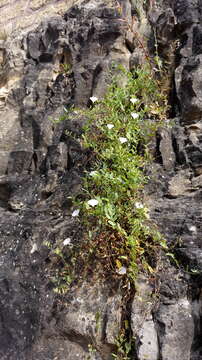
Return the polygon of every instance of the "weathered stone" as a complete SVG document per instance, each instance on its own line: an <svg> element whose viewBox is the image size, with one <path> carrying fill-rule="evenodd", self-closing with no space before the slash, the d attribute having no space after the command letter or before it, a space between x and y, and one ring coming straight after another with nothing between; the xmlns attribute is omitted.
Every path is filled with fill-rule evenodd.
<svg viewBox="0 0 202 360"><path fill-rule="evenodd" d="M140 340L140 345L138 355L138 360L144 360L146 359L155 360L159 358L159 347L157 333L154 322L152 318L153 317L147 317L142 326L142 328L139 334Z"/></svg>
<svg viewBox="0 0 202 360"><path fill-rule="evenodd" d="M202 177L200 174L199 176L192 178L192 184L193 188L201 188L202 186Z"/></svg>
<svg viewBox="0 0 202 360"><path fill-rule="evenodd" d="M191 57L187 60L187 64L183 67L181 85L179 91L179 96L182 101L183 98L182 105L182 111L183 121L187 124L199 121L202 113L201 106L201 102L200 100L202 95L201 92L201 81L200 83L201 75L201 55L197 55L196 57Z"/></svg>
<svg viewBox="0 0 202 360"><path fill-rule="evenodd" d="M66 310L64 310L59 319L57 326L59 332L63 332L70 339L81 344L87 352L88 344L92 344L96 349L100 351L104 358L108 358L112 351L114 345L119 334L121 319L121 314L122 298L118 292L115 296L111 296L107 283L106 286L100 282L93 284L83 282L85 283L70 296L71 302L66 304Z"/></svg>
<svg viewBox="0 0 202 360"><path fill-rule="evenodd" d="M160 331L158 332L161 349L161 358L164 360L169 360L171 359L176 360L180 359L185 360L189 360L191 353L191 347L193 339L194 333L194 325L193 321L192 316L191 306L188 300L185 298L179 300L177 304L173 305L161 305L157 315L158 324Z"/></svg>
<svg viewBox="0 0 202 360"><path fill-rule="evenodd" d="M187 193L191 193L192 191L192 186L191 182L189 178L190 175L189 172L186 172L182 170L179 172L174 176L173 176L169 182L168 192L171 197L177 197L181 195L185 195Z"/></svg>
<svg viewBox="0 0 202 360"><path fill-rule="evenodd" d="M148 282L148 279L144 277L139 277L136 282L136 286L137 292L133 301L132 306L131 315L132 315L131 319L132 329L135 336L138 334L144 322L147 317L151 312L153 304L152 301L152 288Z"/></svg>
<svg viewBox="0 0 202 360"><path fill-rule="evenodd" d="M149 284L148 279L143 277L139 277L136 282L136 291L137 291L132 304L131 315L131 328L133 332L133 336L136 338L137 346L138 360L143 360L149 358L152 360L158 359L158 355L159 351L157 334L154 323L152 315L152 311L154 304L152 297L153 290L151 285Z"/></svg>
<svg viewBox="0 0 202 360"><path fill-rule="evenodd" d="M19 29L32 28L39 24L43 20L56 14L62 14L66 11L72 6L82 1L80 0L68 0L68 2L65 0L61 0L57 1L53 0L18 0L17 2L14 0L1 0L0 6L1 10L0 31L4 31L7 35L14 31Z"/></svg>
<svg viewBox="0 0 202 360"><path fill-rule="evenodd" d="M202 158L201 153L201 49L200 41L201 37L201 26L199 20L201 16L201 2L195 1L176 1L167 5L172 7L176 21L173 36L177 30L179 37L177 53L177 67L175 71L175 82L178 104L178 108L173 107L173 111L178 117L176 124L171 131L170 143L174 152L175 163L171 173L169 168L163 169L163 161L162 154L166 155L169 148L160 148L161 138L157 140L157 154L156 158L159 165L153 165L153 169L157 168L156 176L151 176L154 191L151 183L148 187L148 192L146 196L150 209L151 218L157 223L169 243L174 244L176 259L194 274L200 274L202 265L201 240L201 218L202 210L200 205L201 191ZM187 273L187 280L180 284L176 276L171 275L167 276L173 279L172 283L164 277L161 281L160 293L161 297L160 305L156 327L159 339L160 359L186 359L197 360L201 358L201 344L199 340L201 312L200 298L201 286L200 276L194 279L191 288L191 297L187 300L187 291L182 292L182 284L190 281ZM164 272L169 271L166 267ZM183 327L186 322L187 326ZM192 306L192 298L194 301Z"/></svg>
<svg viewBox="0 0 202 360"><path fill-rule="evenodd" d="M160 136L159 142L160 140L159 150L161 154L163 165L165 169L169 171L174 169L175 161L176 160L175 155L173 148L172 142L171 131L169 128L164 128L159 131L159 138Z"/></svg>

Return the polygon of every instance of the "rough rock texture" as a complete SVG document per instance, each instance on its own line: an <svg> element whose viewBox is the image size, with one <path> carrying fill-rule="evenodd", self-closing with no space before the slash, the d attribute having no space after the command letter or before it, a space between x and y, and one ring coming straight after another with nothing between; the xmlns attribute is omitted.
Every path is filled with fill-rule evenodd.
<svg viewBox="0 0 202 360"><path fill-rule="evenodd" d="M12 32L16 30L21 31L24 29L33 28L43 20L50 16L53 16L53 14L61 14L65 12L69 8L73 5L79 3L79 0L17 0L1 0L0 5L1 18L0 19L0 38L6 36Z"/></svg>
<svg viewBox="0 0 202 360"><path fill-rule="evenodd" d="M111 357L115 342L119 332L122 311L121 296L118 290L112 292L110 286L102 283L86 284L61 301L53 291L53 284L50 280L50 276L55 274L55 263L62 261L53 251L58 247L64 249L63 241L70 238L72 247L81 240L82 234L78 219L71 216L74 209L70 197L79 192L82 172L88 161L88 154L82 151L80 144L76 139L81 133L82 120L76 112L70 112L69 120L58 124L52 121L58 119L72 104L79 106L88 105L90 95L102 96L109 81L108 76L113 61L120 62L129 67L130 52L126 45L126 32L117 9L100 1L89 1L80 6L73 7L63 16L52 16L30 31L16 33L1 41L2 56L1 60L0 89L0 218L1 245L0 330L0 358L6 360L85 359L89 356L98 359ZM129 1L123 5L123 13L131 11ZM65 251L68 258L68 245ZM68 136L70 131L75 137ZM92 345L92 352L87 348Z"/></svg>
<svg viewBox="0 0 202 360"><path fill-rule="evenodd" d="M201 248L201 217L202 211L200 202L201 196L201 133L202 129L201 116L201 59L200 40L201 26L200 22L202 5L200 1L176 1L171 4L175 18L174 35L176 50L173 79L170 127L159 131L156 143L156 161L150 169L151 183L148 187L146 196L150 210L151 216L158 225L169 243L174 248L179 264L184 266L187 271L187 278L190 287L188 298L186 293L179 295L179 299L173 305L161 304L156 318L162 329L159 334L159 339L162 359L202 359L200 338L201 328L201 302L200 298L201 288L202 255ZM189 273L198 274L193 277L189 279Z"/></svg>
<svg viewBox="0 0 202 360"><path fill-rule="evenodd" d="M67 258L71 248L63 242L69 238L72 246L82 241L82 231L78 218L72 217L73 208L71 196L80 192L82 174L90 155L82 150L78 139L81 134L83 121L76 111L70 110L68 120L58 123L51 121L57 119L74 104L79 107L88 105L90 96L102 97L110 80L109 73L115 63L120 63L129 68L145 62L145 54L138 41L137 36L147 37L150 51L154 49L154 32L159 53L167 64L172 86L170 120L165 127L159 129L154 146L155 160L149 170L151 180L145 191L145 199L150 209L150 215L160 228L169 243L175 250L181 269L169 262L169 256L162 261L155 284L152 279L141 278L137 279L135 296L130 298L128 318L130 327L136 340L129 358L136 360L202 360L201 325L202 304L201 299L201 272L202 268L201 227L202 208L201 203L202 174L201 121L202 107L201 96L201 38L202 30L200 22L202 7L200 0L151 1L144 5L138 0L125 1L85 0L70 8L72 1L1 1L0 8L1 12L0 29L13 22L18 29L19 18L24 17L23 30L11 33L7 39L1 35L0 44L0 248L0 359L5 360L63 360L86 359L109 360L115 349L123 314L122 295L118 282L112 285L98 279L80 284L62 297L53 292L53 284L50 280L56 266L62 260L51 249L61 248L65 250ZM193 270L198 275L192 276Z"/></svg>

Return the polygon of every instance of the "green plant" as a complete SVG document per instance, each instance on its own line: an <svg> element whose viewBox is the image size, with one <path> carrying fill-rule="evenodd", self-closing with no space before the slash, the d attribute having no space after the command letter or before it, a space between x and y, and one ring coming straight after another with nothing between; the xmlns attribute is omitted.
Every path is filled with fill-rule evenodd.
<svg viewBox="0 0 202 360"><path fill-rule="evenodd" d="M83 146L90 149L94 155L93 170L86 173L83 190L87 201L78 201L77 205L81 208L83 221L87 230L86 237L90 234L89 245L92 256L102 267L102 271L119 275L126 275L129 279L134 280L139 270L153 271L150 260L162 241L161 236L150 220L148 210L142 199L142 191L148 179L145 175L145 168L150 158L147 146L151 137L155 132L159 124L165 117L167 106L165 95L161 91L158 81L154 79L149 66L145 65L145 67L137 69L135 73L131 74L122 69L121 75L127 77L127 84L123 87L118 86L120 79L114 80L104 100L98 102L93 96L94 106L85 112L85 116L89 119L84 129ZM89 259L89 250L87 258Z"/></svg>
<svg viewBox="0 0 202 360"><path fill-rule="evenodd" d="M94 359L94 355L96 352L96 350L92 344L88 344L88 353L89 353L86 360L93 360Z"/></svg>
<svg viewBox="0 0 202 360"><path fill-rule="evenodd" d="M134 281L139 271L154 273L155 269L155 264L160 248L166 248L165 242L155 226L150 219L148 209L143 200L143 189L148 180L145 171L151 158L148 148L148 144L158 128L166 117L166 112L168 108L166 94L161 88L161 84L151 69L150 64L146 63L144 67L138 68L132 73L122 68L116 67L119 75L112 79L112 83L103 100L98 100L95 96L91 97L92 106L88 109L77 110L86 120L81 143L84 148L91 152L91 165L86 171L83 183L83 191L74 201L76 207L80 210L82 226L84 230L84 237L80 245L71 251L71 272L69 273L69 267L63 260L63 255L59 254L63 266L56 278L56 283L61 279L62 287L66 282L68 288L73 278L80 278L81 273L86 276L94 271L108 277L115 277L122 278L126 283ZM123 77L125 85L120 87ZM64 114L62 118L65 119L68 114ZM56 289L61 288L57 284Z"/></svg>
<svg viewBox="0 0 202 360"><path fill-rule="evenodd" d="M129 355L131 351L131 341L127 341L127 340L124 335L125 334L120 334L116 340L115 344L117 348L117 349L116 353L113 353L112 356L114 359L119 360L128 360L130 359L130 355Z"/></svg>
<svg viewBox="0 0 202 360"><path fill-rule="evenodd" d="M62 244L61 244L54 248L52 244L48 241L45 241L44 244L46 246L50 249L52 257L52 262L56 264L58 264L57 265L52 272L51 280L54 285L54 289L53 290L55 293L62 294L66 293L68 291L69 287L74 279L74 275L72 270L74 267L74 257L69 256L69 259L66 259L65 255L64 246L64 241L62 246ZM71 247L68 252L72 254Z"/></svg>
<svg viewBox="0 0 202 360"><path fill-rule="evenodd" d="M62 63L64 64L60 64L60 72L64 74L69 74L70 70L71 72L72 65L68 63Z"/></svg>

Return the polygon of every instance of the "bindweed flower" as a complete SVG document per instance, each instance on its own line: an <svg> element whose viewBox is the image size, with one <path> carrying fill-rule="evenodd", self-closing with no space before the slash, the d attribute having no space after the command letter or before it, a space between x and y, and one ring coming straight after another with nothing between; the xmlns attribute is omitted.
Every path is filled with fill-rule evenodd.
<svg viewBox="0 0 202 360"><path fill-rule="evenodd" d="M123 137L119 137L119 140L122 144L127 142L128 141L127 138Z"/></svg>
<svg viewBox="0 0 202 360"><path fill-rule="evenodd" d="M133 119L137 119L139 116L139 114L134 112L132 112L131 115Z"/></svg>
<svg viewBox="0 0 202 360"><path fill-rule="evenodd" d="M30 252L32 254L38 250L38 247L36 243L34 243Z"/></svg>
<svg viewBox="0 0 202 360"><path fill-rule="evenodd" d="M87 201L88 205L92 206L93 207L97 205L98 205L98 200L94 199L89 199L91 200Z"/></svg>
<svg viewBox="0 0 202 360"><path fill-rule="evenodd" d="M195 233L197 232L197 230L196 226L193 225L189 227L189 231Z"/></svg>
<svg viewBox="0 0 202 360"><path fill-rule="evenodd" d="M137 209L141 209L145 207L144 206L143 204L139 202L135 202L135 206Z"/></svg>
<svg viewBox="0 0 202 360"><path fill-rule="evenodd" d="M134 97L133 96L130 100L131 103L134 104L139 101L138 100L138 99Z"/></svg>
<svg viewBox="0 0 202 360"><path fill-rule="evenodd" d="M71 239L70 238L66 238L63 242L63 244L64 246L72 244L71 243Z"/></svg>
<svg viewBox="0 0 202 360"><path fill-rule="evenodd" d="M112 124L107 124L107 128L110 129L111 129L115 126Z"/></svg>
<svg viewBox="0 0 202 360"><path fill-rule="evenodd" d="M94 177L98 175L98 171L94 170L95 171L92 171L88 174L92 177Z"/></svg>
<svg viewBox="0 0 202 360"><path fill-rule="evenodd" d="M77 209L73 211L72 216L73 217L77 217L79 214L80 210L78 209Z"/></svg>
<svg viewBox="0 0 202 360"><path fill-rule="evenodd" d="M98 98L94 96L90 97L90 99L92 102L93 103L94 103L99 100L98 99Z"/></svg>
<svg viewBox="0 0 202 360"><path fill-rule="evenodd" d="M121 275L125 275L127 271L126 267L123 266L115 272L117 272L117 274Z"/></svg>

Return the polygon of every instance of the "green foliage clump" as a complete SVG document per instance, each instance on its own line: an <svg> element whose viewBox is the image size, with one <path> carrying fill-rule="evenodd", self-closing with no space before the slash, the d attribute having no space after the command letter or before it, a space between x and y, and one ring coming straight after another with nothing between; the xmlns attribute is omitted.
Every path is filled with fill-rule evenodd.
<svg viewBox="0 0 202 360"><path fill-rule="evenodd" d="M145 169L151 160L151 156L148 147L150 140L165 118L168 109L165 91L155 76L149 63L143 67L136 69L134 74L123 69L118 69L118 75L113 80L103 100L99 100L95 97L91 97L91 105L89 109L75 109L86 121L81 142L84 149L91 153L91 162L87 169L84 177L82 193L75 198L75 205L74 216L80 216L80 221L84 230L84 237L80 243L70 247L67 258L63 250L57 248L53 251L61 265L54 279L55 291L61 293L66 292L73 281L89 274L95 273L106 277L113 278L121 277L126 280L128 289L129 282L133 283L139 271L154 272L159 249L166 246L157 229L150 219L149 212L143 200L143 189L148 180ZM65 120L69 114L66 110L61 120Z"/></svg>
<svg viewBox="0 0 202 360"><path fill-rule="evenodd" d="M154 134L160 122L164 119L167 108L166 98L158 82L152 74L150 66L143 67L132 73L122 70L120 76L113 81L104 99L100 101L93 97L93 105L85 114L88 120L84 130L83 141L83 147L91 149L94 156L93 168L91 172L86 172L83 189L85 195L85 199L80 200L78 204L82 211L82 218L87 231L86 236L88 244L86 252L86 259L90 260L89 253L95 264L99 264L105 274L126 275L128 279L134 280L139 270L153 271L151 259L156 251L163 242L159 233L149 218L149 212L142 200L142 192L147 179L145 175L145 167L150 158L148 148L149 140ZM120 86L121 81L125 81L127 77L126 85Z"/></svg>

